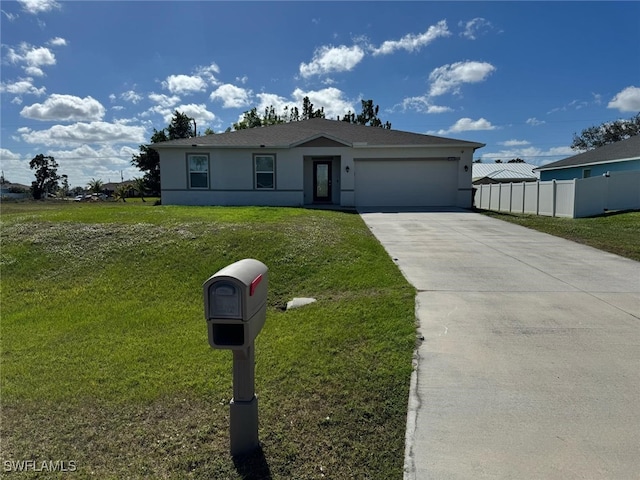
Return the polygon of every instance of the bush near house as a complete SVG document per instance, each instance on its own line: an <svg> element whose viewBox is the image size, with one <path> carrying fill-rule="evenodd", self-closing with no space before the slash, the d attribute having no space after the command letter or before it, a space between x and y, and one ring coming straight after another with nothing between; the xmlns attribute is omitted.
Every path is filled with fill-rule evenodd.
<svg viewBox="0 0 640 480"><path fill-rule="evenodd" d="M150 202L120 203L32 202L2 206L2 332L0 385L2 390L2 462L25 459L74 461L76 478L350 478L402 478L407 398L415 338L414 291L357 215L290 208L152 207ZM232 353L209 348L203 311L202 283L221 267L245 257L257 258L269 266L270 286L267 322L256 343L256 389L259 399L261 450L246 458L232 459L229 454L229 403L232 393ZM300 310L282 311L286 302L296 296L313 296L319 301ZM39 478L42 472L24 472L20 478Z"/></svg>

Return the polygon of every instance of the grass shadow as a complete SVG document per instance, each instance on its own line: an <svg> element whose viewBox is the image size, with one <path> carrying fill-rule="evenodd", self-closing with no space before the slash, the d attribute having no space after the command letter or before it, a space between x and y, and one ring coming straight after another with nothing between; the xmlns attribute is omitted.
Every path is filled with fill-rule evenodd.
<svg viewBox="0 0 640 480"><path fill-rule="evenodd" d="M263 451L262 447L259 447L252 452L242 455L234 456L233 459L234 465L238 473L243 480L271 480L272 478L271 472L267 461Z"/></svg>

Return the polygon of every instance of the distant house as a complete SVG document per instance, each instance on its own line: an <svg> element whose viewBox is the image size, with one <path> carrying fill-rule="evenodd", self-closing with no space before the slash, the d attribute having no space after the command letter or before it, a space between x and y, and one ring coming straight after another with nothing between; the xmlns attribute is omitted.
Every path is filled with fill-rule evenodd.
<svg viewBox="0 0 640 480"><path fill-rule="evenodd" d="M606 175L609 173L627 171L640 171L640 134L624 140L610 144L539 167L534 170L540 173L540 180L567 180Z"/></svg>
<svg viewBox="0 0 640 480"><path fill-rule="evenodd" d="M471 206L471 168L474 151L485 144L401 131L351 124L347 122L316 118L308 120L169 141L151 145L160 155L162 204L203 205L261 205L284 206L329 205L344 207Z"/></svg>
<svg viewBox="0 0 640 480"><path fill-rule="evenodd" d="M472 168L472 181L474 185L497 183L514 183L534 181L539 180L539 174L533 171L537 166L532 164L522 163L473 163Z"/></svg>

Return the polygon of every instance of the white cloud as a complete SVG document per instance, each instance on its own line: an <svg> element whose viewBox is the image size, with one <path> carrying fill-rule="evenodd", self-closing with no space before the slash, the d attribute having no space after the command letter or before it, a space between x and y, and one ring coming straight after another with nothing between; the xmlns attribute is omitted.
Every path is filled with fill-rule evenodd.
<svg viewBox="0 0 640 480"><path fill-rule="evenodd" d="M636 112L640 111L640 87L630 86L617 93L614 97L608 104L606 108L613 108L617 109L621 112Z"/></svg>
<svg viewBox="0 0 640 480"><path fill-rule="evenodd" d="M170 109L157 109L155 112L161 114L166 125L169 125L176 110L196 120L199 133L204 131L207 125L216 119L216 115L206 109L206 105L202 104L183 104Z"/></svg>
<svg viewBox="0 0 640 480"><path fill-rule="evenodd" d="M199 76L177 75L170 75L162 84L164 88L166 88L173 94L177 93L180 94L188 94L194 92L204 91L208 84Z"/></svg>
<svg viewBox="0 0 640 480"><path fill-rule="evenodd" d="M431 114L436 114L449 112L454 110L452 108L445 106L441 106L432 104L428 96L417 96L415 97L409 97L404 99L401 105L403 111L411 109L415 110L419 112Z"/></svg>
<svg viewBox="0 0 640 480"><path fill-rule="evenodd" d="M179 96L169 96L162 94L151 93L148 96L149 99L163 108L170 108L179 103L181 100Z"/></svg>
<svg viewBox="0 0 640 480"><path fill-rule="evenodd" d="M464 28L460 35L467 38L471 40L477 39L478 35L486 32L487 30L492 28L492 23L481 17L477 17L467 22L459 22L459 26Z"/></svg>
<svg viewBox="0 0 640 480"><path fill-rule="evenodd" d="M324 46L316 50L311 63L301 63L299 69L301 75L305 78L315 75L321 75L334 72L342 72L351 70L363 59L365 54L362 48L356 45L349 47L343 45L336 47Z"/></svg>
<svg viewBox="0 0 640 480"><path fill-rule="evenodd" d="M428 132L431 134L435 133L441 135L452 133L456 133L468 131L491 130L497 129L489 121L483 118L479 118L478 120L474 120L465 117L460 119L453 125L448 129L444 130L440 130L436 132Z"/></svg>
<svg viewBox="0 0 640 480"><path fill-rule="evenodd" d="M82 98L70 95L53 94L43 103L37 103L23 108L20 115L26 118L48 121L50 120L67 121L85 121L98 120L102 119L105 113L105 109L100 102L89 96Z"/></svg>
<svg viewBox="0 0 640 480"><path fill-rule="evenodd" d="M3 10L0 10L1 13L4 14L8 21L12 22L18 18L19 18L19 15L10 13Z"/></svg>
<svg viewBox="0 0 640 480"><path fill-rule="evenodd" d="M397 50L405 50L411 52L418 50L427 45L436 39L442 37L446 37L451 35L447 26L446 20L442 20L435 25L430 26L426 32L419 34L407 34L399 40L390 40L383 42L379 48L373 48L372 52L373 56L390 54Z"/></svg>
<svg viewBox="0 0 640 480"><path fill-rule="evenodd" d="M142 96L138 94L134 91L132 90L128 90L130 91L125 92L120 95L120 98L126 101L128 101L134 104L138 103L142 100Z"/></svg>
<svg viewBox="0 0 640 480"><path fill-rule="evenodd" d="M428 78L432 82L429 94L431 96L436 96L444 94L448 92L459 93L459 86L465 83L476 83L484 81L496 68L488 62L467 61L463 62L459 62L444 65L433 70Z"/></svg>
<svg viewBox="0 0 640 480"><path fill-rule="evenodd" d="M5 93L17 94L18 95L29 94L33 95L40 96L46 93L46 87L36 88L33 84L33 78L29 77L11 83L0 83L0 92Z"/></svg>
<svg viewBox="0 0 640 480"><path fill-rule="evenodd" d="M54 0L18 0L22 6L24 11L34 15L40 13L47 12L54 9L60 8L60 4Z"/></svg>
<svg viewBox="0 0 640 480"><path fill-rule="evenodd" d="M246 84L248 80L248 76L245 75L241 77L236 77L235 80L240 83L242 84Z"/></svg>
<svg viewBox="0 0 640 480"><path fill-rule="evenodd" d="M35 47L23 42L15 49L7 46L8 51L5 57L7 61L15 65L21 65L27 75L32 76L43 76L44 74L42 67L56 65L56 58L53 52L49 49L45 47Z"/></svg>
<svg viewBox="0 0 640 480"><path fill-rule="evenodd" d="M524 160L528 163L540 165L565 158L576 154L569 146L554 147L544 150L534 146L527 146L523 148L510 148L493 152L483 152L481 156L485 159L492 161L499 159L506 161L516 158L520 158Z"/></svg>
<svg viewBox="0 0 640 480"><path fill-rule="evenodd" d="M78 144L119 144L128 143L139 144L145 142L145 128L140 126L129 126L122 124L98 121L87 123L80 122L70 125L55 125L48 129L38 131L23 127L19 131L22 140L28 143L41 144L47 146L72 146Z"/></svg>
<svg viewBox="0 0 640 480"><path fill-rule="evenodd" d="M208 66L201 66L196 68L195 74L200 77L204 79L211 85L218 85L220 82L216 79L215 74L219 74L220 70L217 64L213 63Z"/></svg>
<svg viewBox="0 0 640 480"><path fill-rule="evenodd" d="M239 108L247 106L250 104L250 98L252 94L252 91L229 84L225 84L220 86L210 94L210 100L221 100L223 103L223 108Z"/></svg>
<svg viewBox="0 0 640 480"><path fill-rule="evenodd" d="M52 39L47 43L53 46L65 46L68 44L66 39L60 37L56 37Z"/></svg>
<svg viewBox="0 0 640 480"><path fill-rule="evenodd" d="M355 112L352 102L344 98L344 92L334 87L328 87L320 90L316 90L304 91L299 88L295 89L292 95L296 106L301 105L305 96L309 98L315 109L324 108L325 117L329 119L334 119L345 114L349 111Z"/></svg>
<svg viewBox="0 0 640 480"><path fill-rule="evenodd" d="M500 145L509 146L521 146L528 145L531 143L525 140L518 140L514 139L512 140L508 140L503 142L499 142Z"/></svg>
<svg viewBox="0 0 640 480"><path fill-rule="evenodd" d="M532 117L528 119L527 118L526 122L528 125L535 126L541 125L546 123L546 122L542 120L538 120L536 117Z"/></svg>

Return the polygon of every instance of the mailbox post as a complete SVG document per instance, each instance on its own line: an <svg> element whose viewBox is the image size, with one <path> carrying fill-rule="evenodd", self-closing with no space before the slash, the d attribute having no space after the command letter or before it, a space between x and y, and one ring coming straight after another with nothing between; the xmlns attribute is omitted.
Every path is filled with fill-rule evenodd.
<svg viewBox="0 0 640 480"><path fill-rule="evenodd" d="M264 324L266 317L266 303L268 287L268 269L263 263L253 259L244 259L227 266L210 277L203 285L204 306L208 329L208 338L210 346L215 349L227 349L233 351L233 398L230 403L230 449L233 456L250 452L259 446L258 437L258 408L255 393L255 354L254 341Z"/></svg>

